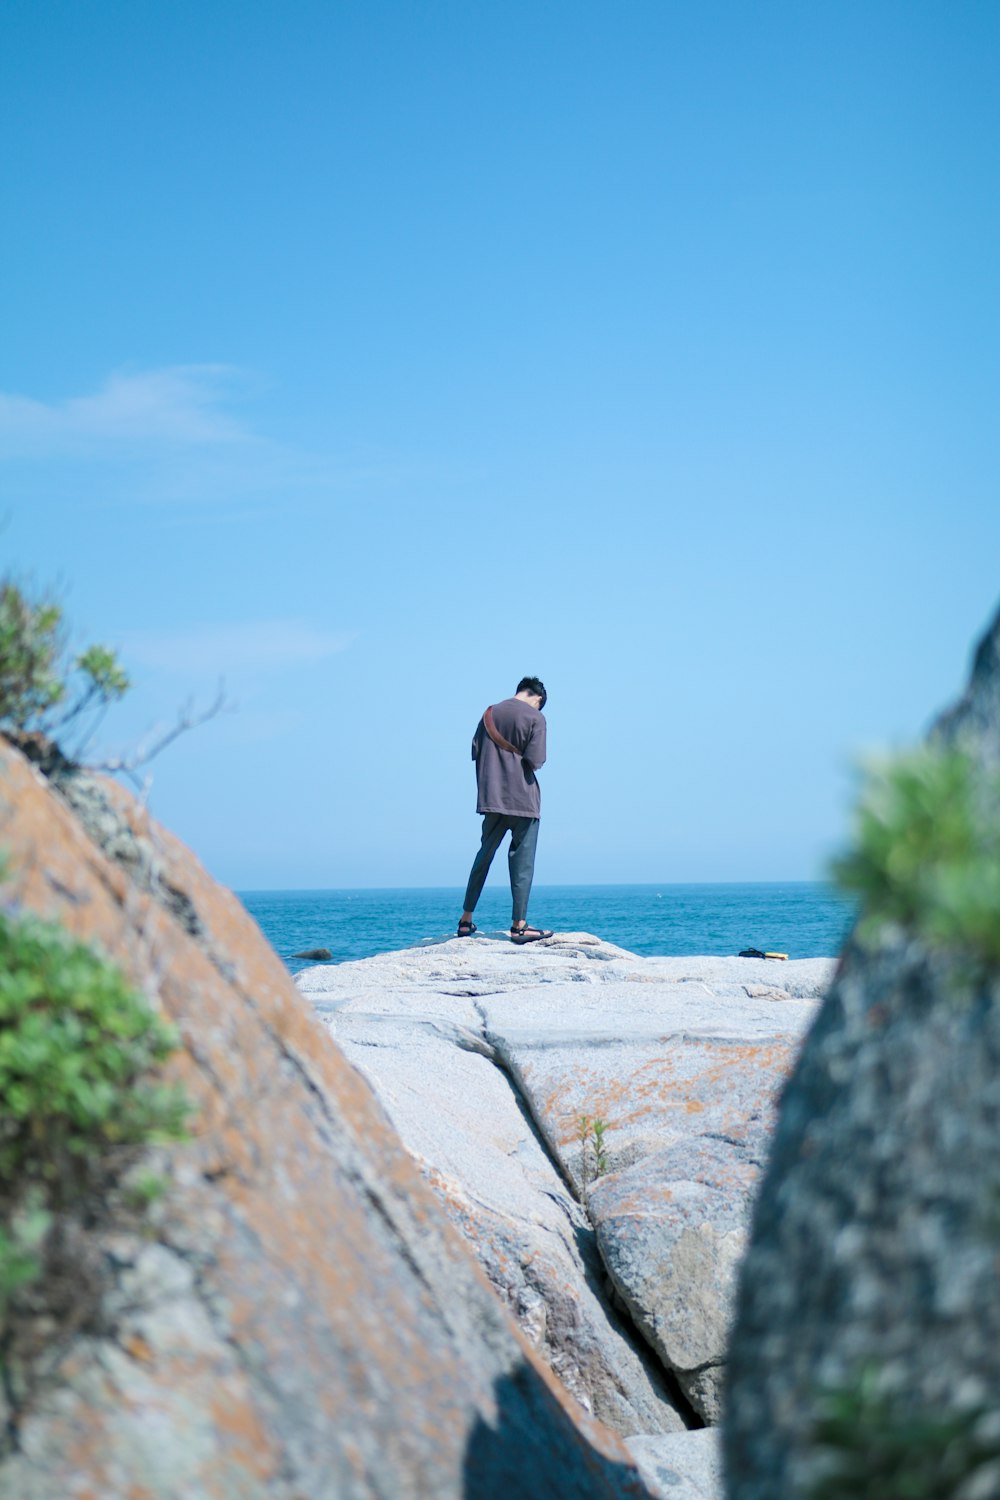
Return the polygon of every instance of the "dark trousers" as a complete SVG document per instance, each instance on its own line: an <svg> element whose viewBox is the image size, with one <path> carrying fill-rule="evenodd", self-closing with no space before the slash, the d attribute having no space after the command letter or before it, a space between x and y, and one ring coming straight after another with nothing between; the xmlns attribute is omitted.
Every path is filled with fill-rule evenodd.
<svg viewBox="0 0 1000 1500"><path fill-rule="evenodd" d="M484 814L481 846L472 867L465 897L464 909L470 912L474 911L483 889L493 859L508 830L511 835L508 859L513 906L512 926L526 919L529 897L533 878L539 819L513 816L493 812Z"/></svg>

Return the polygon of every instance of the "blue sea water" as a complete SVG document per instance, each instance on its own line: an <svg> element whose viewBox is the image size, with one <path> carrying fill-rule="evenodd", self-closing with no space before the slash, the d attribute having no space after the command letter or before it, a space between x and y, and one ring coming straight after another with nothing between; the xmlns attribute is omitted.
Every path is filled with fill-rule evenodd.
<svg viewBox="0 0 1000 1500"><path fill-rule="evenodd" d="M586 931L640 955L734 954L747 947L785 952L793 959L837 954L855 913L851 903L821 883L792 883L536 886L532 894L531 921L559 931ZM249 891L239 896L273 947L294 973L307 965L293 955L305 949L328 948L338 962L453 937L464 893L453 888ZM510 920L510 894L505 887L487 887L475 915L480 931L507 931Z"/></svg>

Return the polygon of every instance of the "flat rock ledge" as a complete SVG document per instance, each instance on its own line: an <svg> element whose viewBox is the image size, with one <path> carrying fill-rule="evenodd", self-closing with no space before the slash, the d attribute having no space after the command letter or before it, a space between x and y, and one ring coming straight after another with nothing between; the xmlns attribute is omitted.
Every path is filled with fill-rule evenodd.
<svg viewBox="0 0 1000 1500"><path fill-rule="evenodd" d="M834 970L834 959L771 961L721 957L641 958L584 932L521 947L490 937L455 939L299 974L297 985L380 1099L402 1140L529 1340L584 1407L624 1437L641 1443L645 1477L651 1485L654 1439L703 1456L670 1466L673 1500L718 1493L715 1447L694 1430L718 1422L724 1355L752 1199L773 1127L774 1103Z"/></svg>

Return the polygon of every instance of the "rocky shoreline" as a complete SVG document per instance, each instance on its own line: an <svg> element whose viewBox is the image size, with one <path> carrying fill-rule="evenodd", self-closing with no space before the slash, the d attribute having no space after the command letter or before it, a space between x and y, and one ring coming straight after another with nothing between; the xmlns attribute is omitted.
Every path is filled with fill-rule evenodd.
<svg viewBox="0 0 1000 1500"><path fill-rule="evenodd" d="M0 1394L0 1500L54 1500L68 1494L269 1500L470 1497L714 1500L722 1492L715 1427L736 1266L779 1090L832 969L832 961L640 958L580 932L524 948L480 936L302 972L297 987L244 910L122 787L72 766L40 767L0 740L0 835L11 865L10 909L36 913L92 944L175 1026L178 1046L166 1074L190 1099L195 1128L151 1157L162 1187L142 1227L123 1217L92 1230L87 1252L101 1282L85 1321L51 1332L37 1386L9 1378Z"/></svg>
<svg viewBox="0 0 1000 1500"><path fill-rule="evenodd" d="M189 1104L190 1130L146 1143L156 1188L137 1217L130 1180L114 1178L100 1207L67 1197L57 1213L28 1220L34 1178L8 1185L3 1232L75 1246L79 1280L53 1274L65 1261L38 1258L1 1307L0 1500L328 1500L721 1500L720 1429L728 1500L926 1495L985 1500L1000 1493L1000 1318L996 1170L1000 1100L1000 614L978 649L968 693L933 729L928 750L895 766L857 845L870 909L838 960L642 959L580 932L522 949L480 936L303 972L297 987L240 903L121 786L58 758L36 761L0 735L0 829L7 924L44 920L47 937L18 942L11 993L31 1023L55 1002L37 952L59 952L71 979L82 972L68 938L171 1025L175 1045L161 1075Z"/></svg>
<svg viewBox="0 0 1000 1500"><path fill-rule="evenodd" d="M479 936L301 972L296 982L342 1050L368 1082L410 1154L531 1345L587 1411L624 1438L651 1491L678 1500L720 1494L715 1427L738 1267L745 1246L751 1203L772 1130L775 1101L834 969L834 959L776 962L733 958L640 958L587 933L572 933L524 948Z"/></svg>

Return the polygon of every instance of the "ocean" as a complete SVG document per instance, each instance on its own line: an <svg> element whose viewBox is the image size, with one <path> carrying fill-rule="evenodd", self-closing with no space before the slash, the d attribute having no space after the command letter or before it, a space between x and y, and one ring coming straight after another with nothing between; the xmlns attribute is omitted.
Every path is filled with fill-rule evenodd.
<svg viewBox="0 0 1000 1500"><path fill-rule="evenodd" d="M560 931L586 931L639 955L733 955L747 947L784 952L792 959L836 955L854 918L854 905L824 883L792 883L536 886L532 893L530 921ZM464 893L454 888L252 891L238 893L244 905L292 973L311 962L294 957L304 949L328 948L337 963L453 937ZM475 916L481 932L507 932L510 920L510 893L504 886L486 888Z"/></svg>

